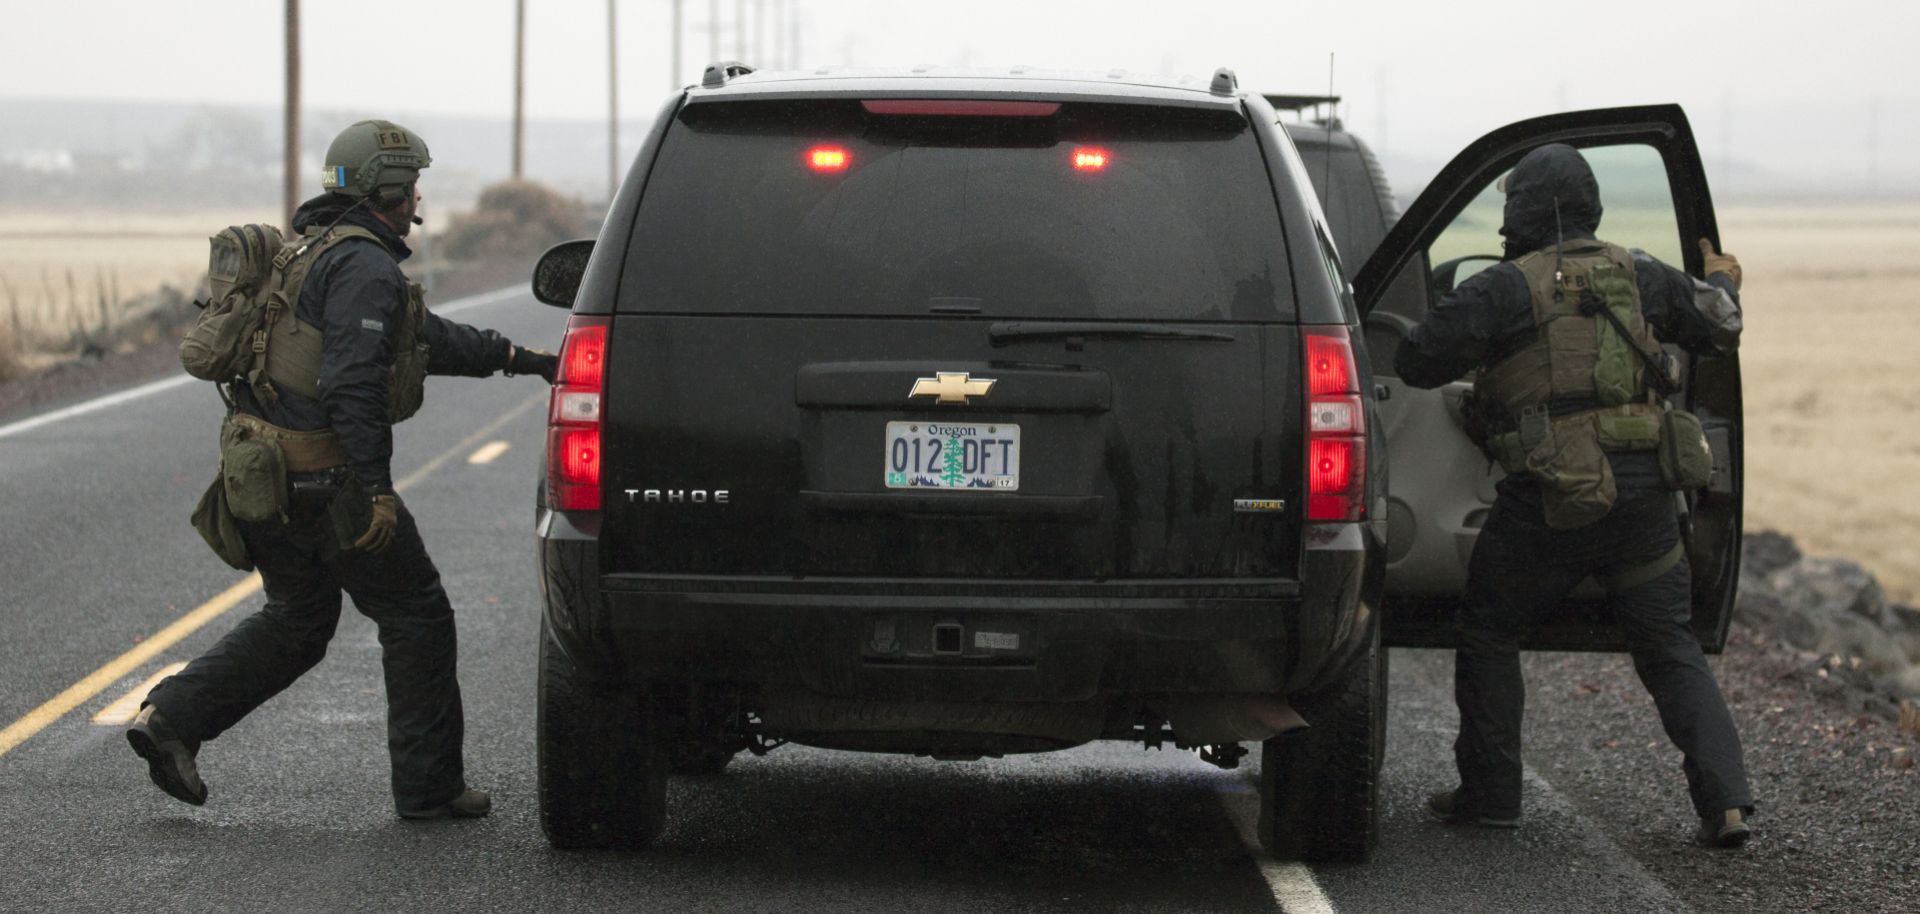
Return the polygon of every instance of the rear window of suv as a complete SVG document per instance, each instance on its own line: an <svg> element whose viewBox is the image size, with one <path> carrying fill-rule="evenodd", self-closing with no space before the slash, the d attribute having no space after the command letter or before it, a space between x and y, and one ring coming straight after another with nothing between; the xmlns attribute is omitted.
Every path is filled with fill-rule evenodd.
<svg viewBox="0 0 1920 914"><path fill-rule="evenodd" d="M848 99L804 102L712 102L687 105L671 127L645 187L619 298L621 311L869 316L975 315L997 318L1217 321L1289 321L1293 313L1283 240L1264 157L1245 119L1236 112L1067 102L1015 105L1021 116L875 113L889 105Z"/></svg>

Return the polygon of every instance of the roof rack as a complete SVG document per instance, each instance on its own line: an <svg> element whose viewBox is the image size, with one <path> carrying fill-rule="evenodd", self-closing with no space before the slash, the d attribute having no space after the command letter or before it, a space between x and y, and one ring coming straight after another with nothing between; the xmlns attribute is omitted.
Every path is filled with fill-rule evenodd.
<svg viewBox="0 0 1920 914"><path fill-rule="evenodd" d="M1278 112L1291 112L1312 123L1336 129L1340 127L1337 108L1342 96L1332 95L1299 95L1262 93L1262 97Z"/></svg>
<svg viewBox="0 0 1920 914"><path fill-rule="evenodd" d="M702 88L720 88L733 78L753 73L755 68L736 60L728 60L714 63L705 68L701 82Z"/></svg>

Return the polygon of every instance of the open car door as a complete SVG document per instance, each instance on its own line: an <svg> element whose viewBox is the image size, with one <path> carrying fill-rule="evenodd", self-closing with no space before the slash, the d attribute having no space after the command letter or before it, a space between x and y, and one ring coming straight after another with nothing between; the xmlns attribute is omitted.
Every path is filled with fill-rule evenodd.
<svg viewBox="0 0 1920 914"><path fill-rule="evenodd" d="M1410 388L1393 375L1393 353L1430 307L1467 276L1500 262L1503 198L1494 184L1530 150L1552 142L1581 148L1598 180L1605 215L1597 233L1603 240L1641 250L1699 277L1702 263L1694 238L1719 239L1706 179L1688 121L1678 105L1661 105L1571 112L1518 122L1481 137L1445 167L1403 215L1353 280L1376 378L1388 395L1379 407L1387 439L1389 466L1387 594L1384 639L1394 646L1453 646L1452 613L1464 595L1467 563L1502 470L1475 448L1463 431L1459 397L1471 387L1471 377L1431 391ZM1734 354L1695 358L1668 346L1684 367L1685 388L1672 401L1700 416L1714 454L1714 475L1707 488L1674 496L1692 569L1693 626L1707 652L1723 648L1735 598L1742 524L1742 402L1738 357ZM1556 612L1541 620L1521 644L1528 649L1622 651L1626 643L1607 616L1599 587L1588 581Z"/></svg>

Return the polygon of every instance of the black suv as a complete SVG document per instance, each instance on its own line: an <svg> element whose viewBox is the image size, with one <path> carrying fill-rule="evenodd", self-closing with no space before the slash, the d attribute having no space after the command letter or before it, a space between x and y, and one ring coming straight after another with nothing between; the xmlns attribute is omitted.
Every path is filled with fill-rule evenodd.
<svg viewBox="0 0 1920 914"><path fill-rule="evenodd" d="M1439 644L1465 553L1435 572L1430 539L1458 549L1456 497L1434 509L1385 485L1394 420L1383 395L1419 409L1421 398L1376 375L1378 352L1434 292L1425 248L1452 206L1388 230L1392 201L1358 141L1330 126L1299 125L1304 161L1268 99L1240 91L1230 70L1193 84L1035 73L760 74L723 64L662 109L596 240L555 247L535 271L535 295L571 310L553 402L538 525L544 599L537 758L543 826L555 846L644 846L662 827L668 774L710 773L782 742L959 759L1066 748L1102 738L1187 747L1226 767L1260 744L1261 838L1275 854L1312 859L1364 859L1372 845L1385 716L1384 633ZM1698 161L1677 108L1562 117L1488 151L1460 182L1489 182L1535 143L1635 134L1697 177ZM1450 485L1427 461L1486 469L1455 426L1427 424L1394 473ZM1412 556L1406 626L1382 618L1390 567ZM1333 239L1378 248L1354 296ZM1608 647L1601 619L1583 631L1588 647Z"/></svg>

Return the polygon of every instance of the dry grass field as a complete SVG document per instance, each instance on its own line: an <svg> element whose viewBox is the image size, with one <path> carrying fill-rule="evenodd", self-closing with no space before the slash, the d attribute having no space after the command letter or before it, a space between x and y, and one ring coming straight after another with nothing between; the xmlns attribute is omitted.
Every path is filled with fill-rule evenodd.
<svg viewBox="0 0 1920 914"><path fill-rule="evenodd" d="M208 236L230 222L267 219L269 214L202 213L132 214L11 212L0 214L0 332L14 341L19 358L31 367L72 353L77 330L97 328L101 320L119 317L136 297L165 285L189 289L205 271Z"/></svg>
<svg viewBox="0 0 1920 914"><path fill-rule="evenodd" d="M1789 531L1812 552L1851 556L1874 570L1895 594L1911 601L1920 591L1920 348L1920 203L1877 206L1735 206L1720 212L1724 242L1745 264L1747 327L1743 348L1747 396L1747 506L1749 527ZM270 215L223 212L80 217L60 214L0 214L0 334L19 322L32 361L51 357L34 351L67 345L76 320L96 317L104 297L111 308L164 283L185 285L204 268L207 234L230 222L271 219Z"/></svg>
<svg viewBox="0 0 1920 914"><path fill-rule="evenodd" d="M1809 552L1850 556L1872 569L1895 595L1911 602L1920 589L1920 391L1920 203L1851 207L1725 207L1720 214L1723 244L1741 258L1745 271L1744 304L1748 323L1742 348L1746 398L1746 504L1748 528L1774 528L1795 535Z"/></svg>

